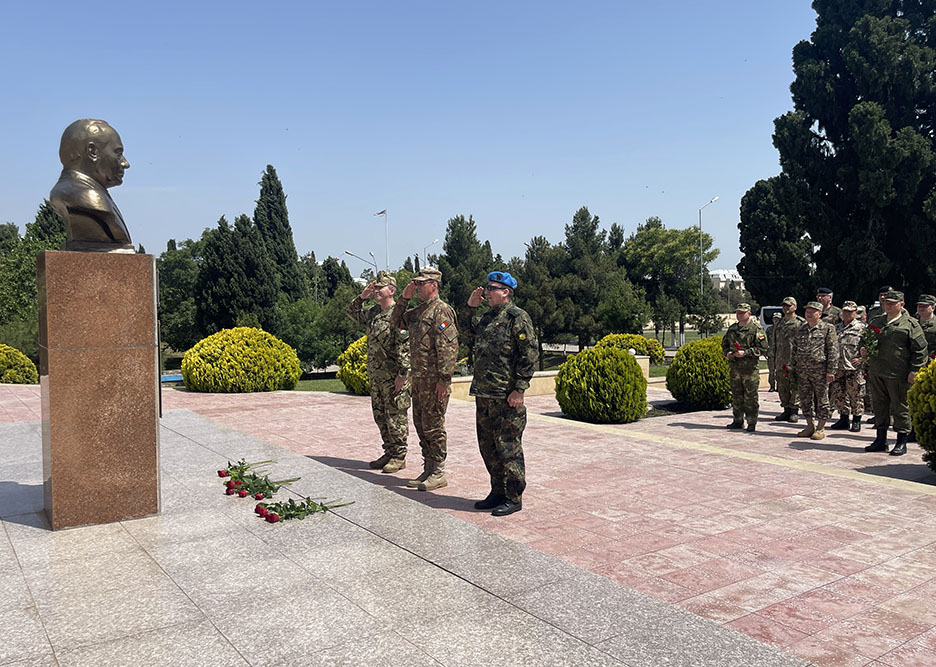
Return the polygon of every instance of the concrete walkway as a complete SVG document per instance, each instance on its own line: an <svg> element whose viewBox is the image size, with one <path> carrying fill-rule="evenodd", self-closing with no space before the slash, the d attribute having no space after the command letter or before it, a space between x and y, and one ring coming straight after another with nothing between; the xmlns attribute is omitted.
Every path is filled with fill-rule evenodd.
<svg viewBox="0 0 936 667"><path fill-rule="evenodd" d="M244 395L208 395L169 390L164 395L166 409L186 408L235 430L228 433L247 433L392 492L595 573L600 578L644 593L820 665L934 665L936 652L936 478L921 462L917 446L902 459L863 453L871 433L834 435L820 442L792 438L797 426L770 421L779 410L770 394L762 393L762 422L756 435L725 431L727 413L694 413L649 419L623 426L589 425L562 419L552 397L529 398L531 416L525 439L529 482L522 513L499 519L472 509L471 502L487 493L487 478L474 441L473 405L454 401L449 409L449 488L428 494L408 489L404 480L419 473L419 452L410 452L408 469L391 476L369 470L365 462L380 453L367 399L341 394L290 392ZM0 422L38 419L38 397L35 387L0 388ZM664 664L628 656L615 656L633 664ZM666 400L666 392L651 391L651 398Z"/></svg>

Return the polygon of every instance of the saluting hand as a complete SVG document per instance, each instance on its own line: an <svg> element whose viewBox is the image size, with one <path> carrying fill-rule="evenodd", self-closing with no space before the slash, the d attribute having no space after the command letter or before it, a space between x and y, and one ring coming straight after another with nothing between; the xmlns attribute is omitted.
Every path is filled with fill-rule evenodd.
<svg viewBox="0 0 936 667"><path fill-rule="evenodd" d="M484 291L484 287L476 287L469 296L467 303L469 307L475 308L481 305L483 297Z"/></svg>
<svg viewBox="0 0 936 667"><path fill-rule="evenodd" d="M363 299L367 299L374 295L376 291L376 281L371 281L364 289L359 296Z"/></svg>
<svg viewBox="0 0 936 667"><path fill-rule="evenodd" d="M407 284L402 293L402 297L405 299L411 299L415 295L416 291L416 283L411 281L411 282Z"/></svg>

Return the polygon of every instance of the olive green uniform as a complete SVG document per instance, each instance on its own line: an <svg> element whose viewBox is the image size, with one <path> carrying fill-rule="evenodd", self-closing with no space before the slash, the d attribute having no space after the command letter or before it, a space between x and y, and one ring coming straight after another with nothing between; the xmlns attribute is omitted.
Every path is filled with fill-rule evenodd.
<svg viewBox="0 0 936 667"><path fill-rule="evenodd" d="M926 340L928 356L932 359L936 353L936 315L928 320L918 320Z"/></svg>
<svg viewBox="0 0 936 667"><path fill-rule="evenodd" d="M820 318L820 320L828 323L834 326L838 324L841 320L841 308L833 305L830 305L828 309L824 310Z"/></svg>
<svg viewBox="0 0 936 667"><path fill-rule="evenodd" d="M407 413L411 403L410 393L408 336L406 331L393 326L391 322L392 307L382 310L379 304L364 305L364 300L359 295L352 302L347 311L348 317L365 327L366 334L366 363L369 382L373 416L381 434L384 452L392 458L405 458L407 448L408 428ZM394 389L397 375L405 380L403 388L398 392Z"/></svg>
<svg viewBox="0 0 936 667"><path fill-rule="evenodd" d="M469 393L476 398L476 429L480 452L490 476L492 494L505 497L512 502L520 502L525 486L525 467L521 439L527 421L525 405L511 407L506 399L514 391L526 391L529 387L538 357L538 345L532 322L528 313L509 302L492 308L481 316L473 318L472 327L475 335L473 378Z"/></svg>
<svg viewBox="0 0 936 667"><path fill-rule="evenodd" d="M800 327L806 320L802 317L797 315L790 319L783 318L774 326L773 349L770 356L776 370L776 383L782 409L792 409L798 407L796 392L793 389L792 362L793 340Z"/></svg>
<svg viewBox="0 0 936 667"><path fill-rule="evenodd" d="M759 410L758 393L760 377L758 367L759 357L767 353L767 344L766 335L759 323L753 317L743 326L736 322L729 327L722 340L722 347L724 355L739 350L744 350L745 356L740 358L728 358L730 380L732 395L732 407L734 423L739 423L746 417L749 426L756 424Z"/></svg>
<svg viewBox="0 0 936 667"><path fill-rule="evenodd" d="M927 348L925 335L918 321L904 311L893 321L888 323L886 314L877 317L868 325L877 327L882 331L878 335L878 349L869 361L868 387L871 393L876 429L887 429L892 417L895 431L899 434L909 433L911 426L907 396L910 384L908 380L909 374L918 372L927 359Z"/></svg>

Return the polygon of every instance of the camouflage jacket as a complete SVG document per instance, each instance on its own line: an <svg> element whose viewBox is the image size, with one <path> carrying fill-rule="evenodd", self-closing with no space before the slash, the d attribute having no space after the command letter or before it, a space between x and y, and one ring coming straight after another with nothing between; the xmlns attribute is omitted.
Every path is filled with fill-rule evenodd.
<svg viewBox="0 0 936 667"><path fill-rule="evenodd" d="M839 355L837 340L834 325L821 320L814 327L810 327L808 323L804 323L797 332L794 339L793 352L793 369L798 373L804 373L811 369L819 368L827 375L833 375L838 365Z"/></svg>
<svg viewBox="0 0 936 667"><path fill-rule="evenodd" d="M919 323L924 334L927 344L927 352L932 357L936 352L936 316L925 321L919 319Z"/></svg>
<svg viewBox="0 0 936 667"><path fill-rule="evenodd" d="M458 336L455 313L451 307L436 296L432 299L412 309L407 310L408 300L401 296L391 312L391 322L394 327L407 329L409 333L410 358L413 377L432 381L443 384L450 384L458 354Z"/></svg>
<svg viewBox="0 0 936 667"><path fill-rule="evenodd" d="M886 313L875 318L869 325L879 328L877 353L869 361L869 374L888 379L904 379L911 372L918 372L927 359L927 349L925 335L917 320L903 311L894 321L888 324Z"/></svg>
<svg viewBox="0 0 936 667"><path fill-rule="evenodd" d="M866 324L855 319L847 325L840 321L836 326L836 334L839 346L839 360L836 371L857 371L861 364L855 364L852 360L860 357L859 352L862 344L861 339L863 331L867 328Z"/></svg>
<svg viewBox="0 0 936 667"><path fill-rule="evenodd" d="M773 346L770 357L775 369L780 369L784 365L790 366L792 363L793 340L801 325L805 323L805 319L797 314L791 319L782 318L774 327L774 331L772 344Z"/></svg>
<svg viewBox="0 0 936 667"><path fill-rule="evenodd" d="M728 358L729 365L735 365L747 371L757 367L759 356L767 354L767 344L766 335L758 321L751 317L747 324L742 327L737 321L729 327L722 340L723 353L736 351L740 348L745 351L745 356L740 358Z"/></svg>
<svg viewBox="0 0 936 667"><path fill-rule="evenodd" d="M375 303L365 307L363 299L358 295L352 302L347 311L348 317L365 327L367 338L366 349L368 378L373 382L393 381L398 375L406 379L409 371L409 352L407 331L391 325L392 308L382 312L379 304Z"/></svg>
<svg viewBox="0 0 936 667"><path fill-rule="evenodd" d="M472 327L475 337L473 352L474 360L474 373L469 394L486 398L504 398L514 390L524 391L529 388L538 357L538 345L531 319L527 313L512 303L489 309L483 316L473 318Z"/></svg>
<svg viewBox="0 0 936 667"><path fill-rule="evenodd" d="M830 304L829 308L823 312L820 318L822 321L827 322L835 326L841 321L841 309L838 307Z"/></svg>

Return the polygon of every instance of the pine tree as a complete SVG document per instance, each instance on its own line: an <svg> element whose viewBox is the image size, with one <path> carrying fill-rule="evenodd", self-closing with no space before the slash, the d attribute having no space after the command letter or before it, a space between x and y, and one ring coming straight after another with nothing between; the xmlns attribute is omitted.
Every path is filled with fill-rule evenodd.
<svg viewBox="0 0 936 667"><path fill-rule="evenodd" d="M290 300L297 300L308 295L308 283L304 273L300 268L292 231L289 221L284 190L273 166L268 164L260 182L260 194L254 213L254 221L262 237L274 266L279 288Z"/></svg>

